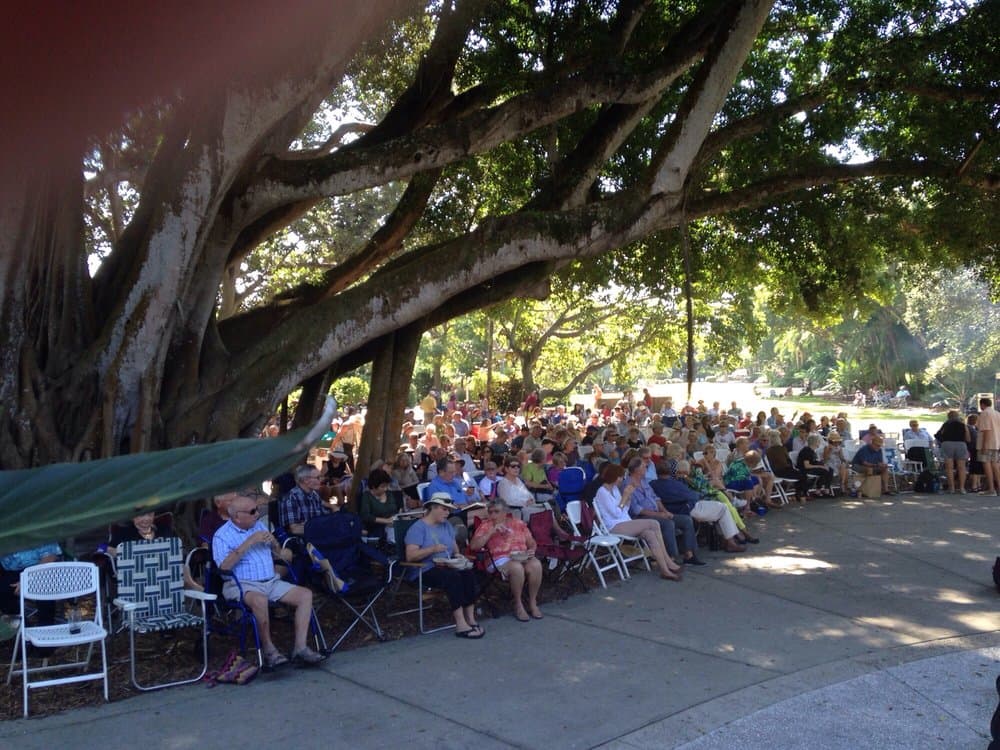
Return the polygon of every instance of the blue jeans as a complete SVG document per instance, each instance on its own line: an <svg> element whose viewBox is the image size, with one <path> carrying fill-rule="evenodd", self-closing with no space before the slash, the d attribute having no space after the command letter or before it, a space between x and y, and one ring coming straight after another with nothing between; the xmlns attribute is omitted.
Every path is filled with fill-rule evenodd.
<svg viewBox="0 0 1000 750"><path fill-rule="evenodd" d="M693 519L688 515L675 513L672 519L654 519L659 522L667 551L672 558L678 558L680 555L677 542L677 532L680 531L683 537L683 543L686 551L696 555L698 549L697 540Z"/></svg>

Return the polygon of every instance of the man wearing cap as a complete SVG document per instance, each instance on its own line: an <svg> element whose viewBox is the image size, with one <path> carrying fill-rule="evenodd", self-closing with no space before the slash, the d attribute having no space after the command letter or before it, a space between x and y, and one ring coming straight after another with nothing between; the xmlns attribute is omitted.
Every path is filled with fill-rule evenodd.
<svg viewBox="0 0 1000 750"><path fill-rule="evenodd" d="M408 528L405 538L405 552L407 562L420 564L423 579L427 585L444 591L448 598L456 628L455 636L467 639L478 639L483 637L485 631L477 622L475 616L475 601L479 594L474 571L470 568L461 570L434 562L459 557L464 543L457 540L455 530L449 520L449 516L456 508L449 500L448 492L432 493L424 503L425 515ZM420 572L414 568L408 575L415 580Z"/></svg>
<svg viewBox="0 0 1000 750"><path fill-rule="evenodd" d="M879 434L872 434L870 442L861 446L853 458L852 463L858 472L866 476L877 475L881 476L882 494L895 494L889 491L889 480L888 467L885 462L882 450L883 444L883 437Z"/></svg>

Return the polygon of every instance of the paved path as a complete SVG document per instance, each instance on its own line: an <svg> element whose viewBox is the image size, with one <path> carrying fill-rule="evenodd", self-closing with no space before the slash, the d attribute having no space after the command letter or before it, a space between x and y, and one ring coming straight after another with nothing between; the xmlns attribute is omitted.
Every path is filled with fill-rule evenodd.
<svg viewBox="0 0 1000 750"><path fill-rule="evenodd" d="M51 717L0 724L0 748L209 748L220 747L377 748L698 748L985 748L996 698L993 683L1000 670L1000 597L991 585L989 569L998 549L1000 509L994 497L911 495L867 501L822 501L770 514L757 525L763 541L748 555L705 554L711 565L690 571L681 585L645 575L547 607L545 620L522 625L511 618L485 622L489 632L483 641L459 641L447 633L418 637L335 655L319 670L267 674L248 687L185 687Z"/></svg>

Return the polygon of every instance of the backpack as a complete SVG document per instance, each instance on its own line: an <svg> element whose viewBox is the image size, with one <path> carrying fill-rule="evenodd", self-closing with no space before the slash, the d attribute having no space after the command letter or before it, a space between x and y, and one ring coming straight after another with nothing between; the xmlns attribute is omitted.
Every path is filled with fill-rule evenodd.
<svg viewBox="0 0 1000 750"><path fill-rule="evenodd" d="M920 463L925 470L932 470L935 468L935 464L932 451L927 447L912 446L906 452L906 460Z"/></svg>
<svg viewBox="0 0 1000 750"><path fill-rule="evenodd" d="M940 491L940 482L937 476L931 471L924 469L918 476L914 484L914 491L925 493L936 493Z"/></svg>

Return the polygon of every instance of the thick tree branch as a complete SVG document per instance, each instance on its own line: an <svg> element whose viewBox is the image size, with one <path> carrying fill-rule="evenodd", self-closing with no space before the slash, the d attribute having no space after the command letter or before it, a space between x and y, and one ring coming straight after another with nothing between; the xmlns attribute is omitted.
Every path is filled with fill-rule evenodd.
<svg viewBox="0 0 1000 750"><path fill-rule="evenodd" d="M435 114L453 98L451 87L458 59L471 28L485 4L485 0L458 0L452 9L446 3L432 43L420 62L412 82L377 126L350 147L365 148L407 135L432 121Z"/></svg>
<svg viewBox="0 0 1000 750"><path fill-rule="evenodd" d="M742 0L734 9L734 17L731 27L719 36L718 44L701 65L652 164L652 193L678 193L683 187L690 169L711 127L771 8L772 0Z"/></svg>
<svg viewBox="0 0 1000 750"><path fill-rule="evenodd" d="M502 143L555 123L582 108L612 102L641 103L658 96L702 56L702 46L699 40L665 54L661 63L640 74L610 71L603 65L588 72L571 76L512 98L496 107L452 121L426 127L410 134L367 148L351 147L317 160L271 160L262 170L258 181L249 187L244 200L247 214L252 217L279 205L321 195L338 195L409 177L419 172L442 167L467 156L486 152Z"/></svg>

